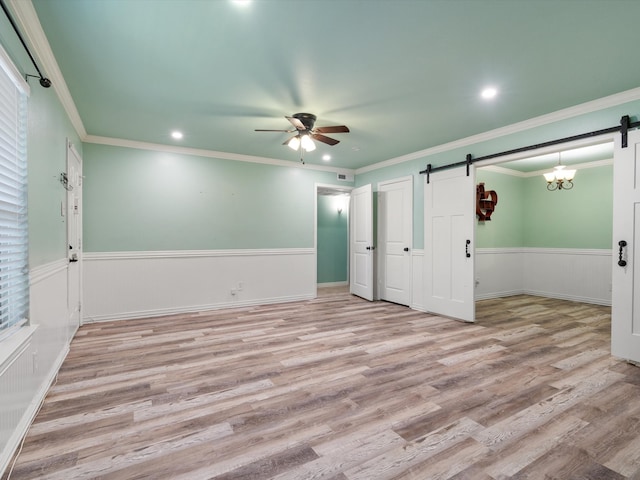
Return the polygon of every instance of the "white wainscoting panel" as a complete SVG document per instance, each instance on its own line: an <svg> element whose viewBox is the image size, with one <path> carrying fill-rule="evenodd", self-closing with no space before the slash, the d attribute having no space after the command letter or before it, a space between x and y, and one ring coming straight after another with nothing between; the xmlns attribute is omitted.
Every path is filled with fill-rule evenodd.
<svg viewBox="0 0 640 480"><path fill-rule="evenodd" d="M36 414L68 351L68 336L69 332L67 302L67 259L63 259L35 268L30 272L30 321L28 326L0 344L1 349L12 349L11 355L2 356L5 360L0 365L0 476L5 469Z"/></svg>
<svg viewBox="0 0 640 480"><path fill-rule="evenodd" d="M603 305L611 305L612 250L564 249L525 249L523 260L525 279L525 293L535 295Z"/></svg>
<svg viewBox="0 0 640 480"><path fill-rule="evenodd" d="M315 297L316 288L314 248L293 248L285 249L140 252L84 253L84 306L83 321L88 322L156 316L262 304L303 300Z"/></svg>
<svg viewBox="0 0 640 480"><path fill-rule="evenodd" d="M604 249L562 249L540 248L487 248L476 250L476 299L496 298L519 294L527 294L604 305L611 305L611 251Z"/></svg>
<svg viewBox="0 0 640 480"><path fill-rule="evenodd" d="M515 248L478 248L475 252L475 279L476 283L475 290L475 300L502 297L524 293L524 277L523 250Z"/></svg>

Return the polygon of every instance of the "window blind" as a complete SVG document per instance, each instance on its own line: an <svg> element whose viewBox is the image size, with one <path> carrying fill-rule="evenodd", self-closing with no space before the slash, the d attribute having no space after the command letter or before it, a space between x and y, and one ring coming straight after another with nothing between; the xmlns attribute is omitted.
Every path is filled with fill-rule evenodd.
<svg viewBox="0 0 640 480"><path fill-rule="evenodd" d="M28 238L27 208L27 96L12 70L13 65L8 63L6 54L3 50L0 54L0 109L0 340L9 335L27 321L29 302Z"/></svg>

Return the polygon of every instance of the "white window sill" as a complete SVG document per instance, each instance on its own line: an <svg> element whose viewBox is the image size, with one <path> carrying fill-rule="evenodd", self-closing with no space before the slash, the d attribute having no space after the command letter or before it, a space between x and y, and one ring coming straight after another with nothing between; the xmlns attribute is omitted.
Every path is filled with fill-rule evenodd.
<svg viewBox="0 0 640 480"><path fill-rule="evenodd" d="M28 325L22 327L9 337L0 341L0 377L2 375L29 345L32 337L37 328L37 325Z"/></svg>

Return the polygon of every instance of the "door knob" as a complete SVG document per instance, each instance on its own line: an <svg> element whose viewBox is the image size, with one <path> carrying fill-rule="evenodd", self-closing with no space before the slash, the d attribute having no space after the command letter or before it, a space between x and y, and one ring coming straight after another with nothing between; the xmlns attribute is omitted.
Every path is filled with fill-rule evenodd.
<svg viewBox="0 0 640 480"><path fill-rule="evenodd" d="M404 249L405 252L408 252L409 250L408 246L407 248L406 246Z"/></svg>

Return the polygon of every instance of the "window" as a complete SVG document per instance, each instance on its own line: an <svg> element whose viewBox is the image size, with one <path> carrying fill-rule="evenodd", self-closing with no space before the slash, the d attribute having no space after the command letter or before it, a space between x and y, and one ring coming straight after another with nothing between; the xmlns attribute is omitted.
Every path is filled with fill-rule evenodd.
<svg viewBox="0 0 640 480"><path fill-rule="evenodd" d="M0 46L0 339L5 338L27 322L29 303L28 238L27 211L27 167L26 163L27 131L27 104L28 86L10 60L4 49Z"/></svg>

